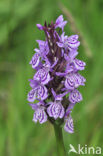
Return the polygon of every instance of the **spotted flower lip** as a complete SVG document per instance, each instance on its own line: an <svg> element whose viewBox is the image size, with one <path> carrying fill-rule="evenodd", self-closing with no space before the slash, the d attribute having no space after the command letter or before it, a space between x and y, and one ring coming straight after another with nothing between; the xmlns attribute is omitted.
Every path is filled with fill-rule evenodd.
<svg viewBox="0 0 103 156"><path fill-rule="evenodd" d="M47 88L45 86L41 85L38 86L30 91L28 94L28 100L29 102L33 102L37 99L44 100L48 97Z"/></svg>
<svg viewBox="0 0 103 156"><path fill-rule="evenodd" d="M72 103L77 103L81 101L82 101L82 96L80 92L76 89L72 91L69 96L69 101Z"/></svg>
<svg viewBox="0 0 103 156"><path fill-rule="evenodd" d="M79 74L77 73L70 73L72 74L68 74L66 77L65 83L65 87L70 90L74 90L74 89L79 87L81 85L85 85L84 82L85 82L85 78Z"/></svg>
<svg viewBox="0 0 103 156"><path fill-rule="evenodd" d="M78 35L73 35L69 37L64 35L65 34L63 31L63 35L62 33L61 38L59 42L57 42L57 45L62 48L69 49L71 51L72 50L76 50L80 44L80 42L78 40Z"/></svg>
<svg viewBox="0 0 103 156"><path fill-rule="evenodd" d="M27 98L29 102L34 102L34 101L36 98L35 89L32 89L28 94L28 98Z"/></svg>
<svg viewBox="0 0 103 156"><path fill-rule="evenodd" d="M77 70L84 70L84 69L86 65L86 63L82 61L75 58L74 61L74 65Z"/></svg>
<svg viewBox="0 0 103 156"><path fill-rule="evenodd" d="M39 61L40 57L39 54L35 53L34 56L33 55L31 62L30 60L30 64L31 64L33 69L34 69L39 65L40 59Z"/></svg>
<svg viewBox="0 0 103 156"><path fill-rule="evenodd" d="M41 70L40 68L34 76L34 80L40 81L40 83L44 85L47 84L50 80L50 75L47 68L42 68Z"/></svg>
<svg viewBox="0 0 103 156"><path fill-rule="evenodd" d="M50 117L52 117L56 120L58 118L63 118L64 114L64 109L61 103L59 102L51 102L50 106L47 108L47 111Z"/></svg>
<svg viewBox="0 0 103 156"><path fill-rule="evenodd" d="M37 108L34 114L33 119L33 120L36 124L38 120L40 123L41 124L42 124L47 121L47 116L45 111L44 108Z"/></svg>
<svg viewBox="0 0 103 156"><path fill-rule="evenodd" d="M66 119L65 127L64 125L64 130L68 132L69 133L74 133L74 131L73 120L71 116L68 117L70 118Z"/></svg>
<svg viewBox="0 0 103 156"><path fill-rule="evenodd" d="M72 133L74 132L73 120L71 116L72 111L76 104L80 102L83 98L82 99L82 94L77 90L79 86L84 86L86 81L86 79L78 72L85 69L86 64L84 61L77 59L78 52L78 48L80 44L79 37L79 35L73 35L69 36L65 34L64 28L67 23L68 22L64 20L63 15L60 15L56 20L55 22L51 22L48 25L46 21L42 27L41 23L36 25L38 29L44 31L45 36L45 40L36 40L37 44L38 42L38 47L34 48L35 53L32 58L30 62L30 63L32 67L35 71L35 73L32 79L29 79L29 81L31 89L27 96L27 100L29 101L29 105L31 106L34 111L33 121L36 123L38 122L41 124L47 121L48 120L53 124L59 123L61 125L65 124L64 125L65 132Z"/></svg>

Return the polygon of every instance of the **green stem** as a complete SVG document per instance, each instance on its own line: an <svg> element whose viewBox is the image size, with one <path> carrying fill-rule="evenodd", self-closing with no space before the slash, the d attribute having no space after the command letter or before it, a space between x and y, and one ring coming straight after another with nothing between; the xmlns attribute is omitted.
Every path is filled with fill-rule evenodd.
<svg viewBox="0 0 103 156"><path fill-rule="evenodd" d="M63 140L62 129L60 126L61 125L54 124L54 128L56 139L57 145L57 149L58 155L56 156L66 156L66 153Z"/></svg>

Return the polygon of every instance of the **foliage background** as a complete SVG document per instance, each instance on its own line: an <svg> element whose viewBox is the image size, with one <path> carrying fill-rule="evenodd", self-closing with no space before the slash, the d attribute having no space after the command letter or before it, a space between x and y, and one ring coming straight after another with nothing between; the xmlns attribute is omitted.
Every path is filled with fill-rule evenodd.
<svg viewBox="0 0 103 156"><path fill-rule="evenodd" d="M103 0L62 0L60 1L54 0L0 0L0 155L3 156L35 156L45 156L49 155L52 156L56 156L56 146L53 128L49 123L43 124L44 125L34 124L32 121L33 112L27 103L26 97L29 90L30 90L29 85L28 79L33 77L33 71L30 67L29 62L34 52L33 50L37 44L34 39L43 39L44 37L43 33L36 29L36 23L40 23L43 24L45 20L49 21L54 20L61 14L63 14L65 19L69 21L65 29L68 35L78 33L80 36L81 45L79 49L79 59L83 59L87 63L86 69L81 73L87 78L86 86L79 89L83 94L84 99L81 103L76 105L73 111L72 115L74 119L75 128L75 132L72 136L63 131L64 138L65 142L65 146L68 153L70 143L76 147L77 147L78 143L84 146L86 143L88 147L89 146L99 146L103 147L103 134L102 136L103 128L103 116L102 118L103 110L103 42Z"/></svg>

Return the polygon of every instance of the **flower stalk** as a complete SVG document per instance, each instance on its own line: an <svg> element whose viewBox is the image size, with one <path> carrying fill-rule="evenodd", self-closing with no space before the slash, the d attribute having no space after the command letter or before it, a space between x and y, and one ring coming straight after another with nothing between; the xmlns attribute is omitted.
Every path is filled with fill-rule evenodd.
<svg viewBox="0 0 103 156"><path fill-rule="evenodd" d="M63 140L62 128L61 125L54 124L54 130L56 139L57 149L57 156L66 156L66 153Z"/></svg>

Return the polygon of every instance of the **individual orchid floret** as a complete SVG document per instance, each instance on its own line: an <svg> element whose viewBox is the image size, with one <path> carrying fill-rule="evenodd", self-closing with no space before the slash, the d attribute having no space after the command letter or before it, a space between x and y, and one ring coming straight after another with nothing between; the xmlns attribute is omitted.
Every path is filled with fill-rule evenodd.
<svg viewBox="0 0 103 156"><path fill-rule="evenodd" d="M46 87L42 85L39 85L36 91L36 95L37 99L44 100L48 97L48 91Z"/></svg>
<svg viewBox="0 0 103 156"><path fill-rule="evenodd" d="M68 37L68 45L69 49L77 49L80 44L80 41L78 41L78 37L79 39L78 35L71 35L73 36Z"/></svg>
<svg viewBox="0 0 103 156"><path fill-rule="evenodd" d="M42 124L47 121L47 115L45 111L45 108L41 106L42 107L38 107L35 111L33 118L33 120L36 124L37 122L38 120L40 124Z"/></svg>
<svg viewBox="0 0 103 156"><path fill-rule="evenodd" d="M35 89L33 89L28 93L28 98L26 99L30 102L35 102L33 101L37 98L36 97Z"/></svg>
<svg viewBox="0 0 103 156"><path fill-rule="evenodd" d="M74 90L74 89L79 87L80 85L84 85L85 80L84 77L77 73L71 73L67 75L66 78L65 83L65 87L69 90Z"/></svg>
<svg viewBox="0 0 103 156"><path fill-rule="evenodd" d="M50 76L49 72L47 68L43 68L39 69L36 73L33 78L34 78L34 80L38 81L42 84L44 85L48 83L50 80Z"/></svg>
<svg viewBox="0 0 103 156"><path fill-rule="evenodd" d="M56 120L58 118L63 118L64 114L64 108L61 103L62 102L51 102L49 107L47 109L47 113L48 113L50 117L52 117Z"/></svg>
<svg viewBox="0 0 103 156"><path fill-rule="evenodd" d="M39 49L35 48L34 50L37 52L38 52L42 59L45 59L46 55L49 53L49 49L48 42L47 41L37 40L36 40L39 45Z"/></svg>
<svg viewBox="0 0 103 156"><path fill-rule="evenodd" d="M72 91L71 92L69 96L69 101L72 103L77 103L81 101L82 101L82 96L80 92L76 89Z"/></svg>
<svg viewBox="0 0 103 156"><path fill-rule="evenodd" d="M73 50L71 51L67 54L64 54L64 57L67 62L68 60L68 64L69 63L73 62L74 59L78 54L77 50Z"/></svg>
<svg viewBox="0 0 103 156"><path fill-rule="evenodd" d="M73 120L71 116L68 116L70 117L66 119L66 122L64 127L65 131L67 131L69 133L74 133L74 129Z"/></svg>
<svg viewBox="0 0 103 156"><path fill-rule="evenodd" d="M38 53L35 53L34 56L33 55L31 62L30 60L30 64L31 64L33 69L34 69L39 65L40 61L40 57Z"/></svg>
<svg viewBox="0 0 103 156"><path fill-rule="evenodd" d="M28 100L29 102L33 102L37 99L44 100L48 97L48 92L46 87L42 85L40 85L30 91L28 94Z"/></svg>
<svg viewBox="0 0 103 156"><path fill-rule="evenodd" d="M82 61L75 58L73 62L76 69L77 70L84 70L84 69L86 65L86 63Z"/></svg>
<svg viewBox="0 0 103 156"><path fill-rule="evenodd" d="M69 50L71 51L72 50L77 50L79 45L80 45L80 42L78 40L78 35L73 35L69 37L64 35L65 34L63 31L63 35L62 33L61 38L59 42L57 42L57 45L62 48L66 48L64 49Z"/></svg>
<svg viewBox="0 0 103 156"><path fill-rule="evenodd" d="M56 20L55 24L55 28L59 28L58 27L62 29L63 32L64 28L64 27L67 23L67 21L64 21L63 16L64 15L60 15Z"/></svg>

